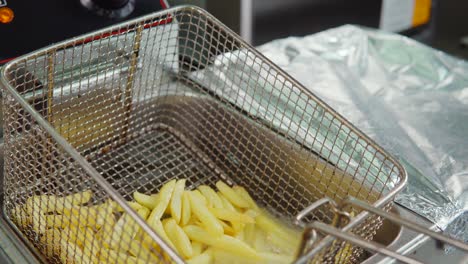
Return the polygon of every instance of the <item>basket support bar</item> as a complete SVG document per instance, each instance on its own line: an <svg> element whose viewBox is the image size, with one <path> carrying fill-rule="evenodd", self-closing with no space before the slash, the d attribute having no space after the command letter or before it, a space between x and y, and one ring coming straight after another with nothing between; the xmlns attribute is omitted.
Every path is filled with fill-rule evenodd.
<svg viewBox="0 0 468 264"><path fill-rule="evenodd" d="M461 241L431 230L421 225L409 220L401 218L401 217L391 213L389 213L378 208L372 206L365 202L353 197L349 196L343 201L343 205L349 204L360 208L380 216L392 222L416 231L423 234L428 236L443 243L445 243L458 248L465 251L468 251L468 244L464 243Z"/></svg>
<svg viewBox="0 0 468 264"><path fill-rule="evenodd" d="M338 207L336 202L327 197L318 200L301 211L296 217L296 224L304 226L302 219L314 210L328 203L331 207L333 212L335 213L335 217L331 225L316 221L306 225L296 261L295 263L306 263L321 250L313 248L307 252L307 249L317 241L317 230L321 232L351 243L377 253L383 254L403 262L413 264L421 262L405 256L388 249L384 246L375 242L366 240L358 236L339 229L345 219L350 220L350 215L343 208L349 205L360 208L371 213L375 214L392 222L416 231L432 238L442 243L448 244L468 252L468 244L431 230L425 227L396 215L382 210L352 196L347 196Z"/></svg>

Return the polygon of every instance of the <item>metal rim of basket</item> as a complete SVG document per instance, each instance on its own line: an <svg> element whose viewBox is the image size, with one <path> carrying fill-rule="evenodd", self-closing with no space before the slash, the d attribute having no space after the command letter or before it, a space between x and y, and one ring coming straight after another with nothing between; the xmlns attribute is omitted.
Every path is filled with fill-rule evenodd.
<svg viewBox="0 0 468 264"><path fill-rule="evenodd" d="M19 57L6 64L0 73L0 80L2 84L13 98L20 103L23 108L29 113L36 122L46 129L53 139L63 146L65 151L114 199L122 206L153 239L160 244L166 253L176 262L183 263L183 259L159 237L146 223L143 219L126 204L124 198L111 187L99 173L99 172L90 165L40 114L29 105L8 82L5 73L11 67L16 64L27 59L44 55L52 49L68 48L66 47L77 45L85 39L106 33L112 29L118 27L128 27L145 21L158 16L170 15L176 11L186 11L197 12L222 25L220 21L204 10L200 8L192 6L181 6L133 19L126 22L99 30L52 45ZM315 95L259 52L252 46L239 38L235 40L240 42L242 46L249 48L257 56L269 64L272 68L281 73L294 85L311 98L319 105L334 115L334 117L351 129L373 147L379 153L384 155L397 169L401 178L399 182L386 194L375 202L372 206L378 208L392 201L396 194L402 190L406 184L407 180L407 173L400 163L384 150L380 146ZM364 211L350 220L340 231L347 232L360 223L371 213ZM314 247L316 252L331 244L335 238L331 235L327 235ZM230 29L224 26L223 30L234 37L238 35Z"/></svg>

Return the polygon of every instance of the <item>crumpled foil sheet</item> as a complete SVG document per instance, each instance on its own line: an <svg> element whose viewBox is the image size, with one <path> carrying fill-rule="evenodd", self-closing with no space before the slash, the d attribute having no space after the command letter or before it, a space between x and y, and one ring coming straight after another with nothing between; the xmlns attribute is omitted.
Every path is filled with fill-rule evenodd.
<svg viewBox="0 0 468 264"><path fill-rule="evenodd" d="M292 37L273 41L258 47L261 52L318 96L401 161L410 176L406 189L396 197L396 202L427 218L449 233L466 241L468 237L466 230L468 203L468 63L428 47L408 38L394 34L347 25L304 37Z"/></svg>
<svg viewBox="0 0 468 264"><path fill-rule="evenodd" d="M398 203L425 217L460 239L467 239L466 225L468 198L468 63L398 35L348 25L304 37L292 37L273 41L258 47L261 52L318 96L401 161L409 175L408 186L396 199ZM223 97L238 105L245 102L257 111L254 115L271 120L278 128L294 124L293 120L276 119L262 98L257 95L248 93L248 77L242 74L245 65L253 64L242 52L234 51L216 59L208 70L195 71L191 77ZM259 77L266 79L270 77L266 71L252 67L248 75L252 78ZM286 105L283 111L288 112L295 107ZM266 83L264 89L270 89ZM282 120L280 124L273 121ZM296 124L302 126L311 124Z"/></svg>

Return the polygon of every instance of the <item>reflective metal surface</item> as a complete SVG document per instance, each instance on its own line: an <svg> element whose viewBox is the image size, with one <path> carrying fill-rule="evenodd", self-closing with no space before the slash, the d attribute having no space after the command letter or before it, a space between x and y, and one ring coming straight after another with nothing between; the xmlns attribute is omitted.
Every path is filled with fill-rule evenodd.
<svg viewBox="0 0 468 264"><path fill-rule="evenodd" d="M421 225L411 220L407 219L403 219L398 215L389 213L381 210L353 197L349 197L344 200L344 204L349 205L355 206L378 215L392 222L405 227L409 229L414 230L419 233L430 237L438 241L442 245L444 244L456 247L457 248L463 250L468 254L468 244L440 233L432 231Z"/></svg>
<svg viewBox="0 0 468 264"><path fill-rule="evenodd" d="M89 190L94 192L92 204L98 204L108 199L116 201L162 250L156 252L159 259L181 262L180 257L124 202L134 189L145 191L157 189L167 180L187 176L189 185L208 184L220 179L232 184L241 184L264 206L284 217L291 217L319 198L329 196L337 201L351 195L388 210L396 193L401 190L406 180L405 171L392 157L328 106L211 16L201 9L182 7L142 18L46 48L20 58L8 64L3 71L5 122L5 213L36 249L45 247L37 233L49 217L38 212L27 225L21 223L31 215L16 215L18 205L28 205L33 216L47 201L29 199L34 194L51 194L62 196ZM327 236L317 248L324 251L316 262L361 261L362 249L350 245L347 255L338 255L342 242L329 244ZM370 240L381 225L381 219L353 209L354 218L344 228ZM330 223L334 214L327 208L323 208L306 218ZM125 248L132 239L131 230L125 230L118 246ZM100 212L100 217L111 218L113 212ZM61 261L55 254L48 254L49 261ZM71 248L68 253L76 256L79 250ZM146 258L141 249L135 257ZM240 64L231 68L233 61ZM226 76L235 77L227 81Z"/></svg>
<svg viewBox="0 0 468 264"><path fill-rule="evenodd" d="M377 235L375 239L378 243L385 244L390 249L425 263L444 263L463 264L468 262L468 254L460 250L455 250L446 255L445 250L447 247L442 246L435 241L426 236L404 227L393 226L393 227L382 228L382 230L386 230L387 233L383 232ZM416 214L400 206L395 206L393 212L394 213L398 213L402 218L411 219L421 225L425 226L429 229L435 231L441 231L436 225ZM378 263L380 264L395 263L394 259L377 254L369 255L367 259L361 263L366 264L373 264ZM393 234L398 235L393 239L391 238ZM382 241L388 241L390 237L390 243L385 243ZM387 232L391 230L398 230L395 234L393 231ZM384 221L384 225L389 223Z"/></svg>
<svg viewBox="0 0 468 264"><path fill-rule="evenodd" d="M468 233L464 232L467 220L463 213L467 208L468 142L465 135L468 130L468 63L401 36L352 26L344 26L301 38L292 37L271 42L259 47L260 51L351 121L396 156L404 165L409 175L407 188L396 198L397 202L436 223L439 227L444 229L459 216L466 219L457 221L448 231L466 242Z"/></svg>
<svg viewBox="0 0 468 264"><path fill-rule="evenodd" d="M0 263L10 264L17 263L29 263L33 264L40 263L37 257L32 251L28 250L27 246L22 239L10 226L6 220L6 217L3 212L0 216ZM0 203L0 207L3 208L4 206L3 183L4 167L4 151L3 138L0 138ZM0 127L3 123L3 119L0 123Z"/></svg>

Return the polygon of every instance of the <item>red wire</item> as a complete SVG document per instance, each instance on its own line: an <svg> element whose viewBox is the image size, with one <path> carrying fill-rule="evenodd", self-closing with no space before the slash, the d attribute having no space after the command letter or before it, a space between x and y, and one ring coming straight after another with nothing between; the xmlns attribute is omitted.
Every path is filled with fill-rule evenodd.
<svg viewBox="0 0 468 264"><path fill-rule="evenodd" d="M110 33L106 33L102 35L98 36L91 37L77 43L75 43L75 45L79 45L89 43L89 42L97 40L111 36L122 34L130 30L131 29L119 29L121 30L114 31ZM148 28L166 24L171 22L173 18L169 17L166 19L161 21L157 21L151 24L145 24L144 27L145 29ZM5 60L0 60L0 65L4 64L12 60L17 57L11 57L13 58L3 59ZM160 0L161 7L166 10L168 7L165 2L164 0Z"/></svg>
<svg viewBox="0 0 468 264"><path fill-rule="evenodd" d="M3 64L4 64L14 59L15 58L17 57L11 57L13 58L3 59L5 60L0 60L0 65Z"/></svg>
<svg viewBox="0 0 468 264"><path fill-rule="evenodd" d="M167 3L163 0L160 0L160 3L163 9L167 9L169 7L165 4Z"/></svg>

